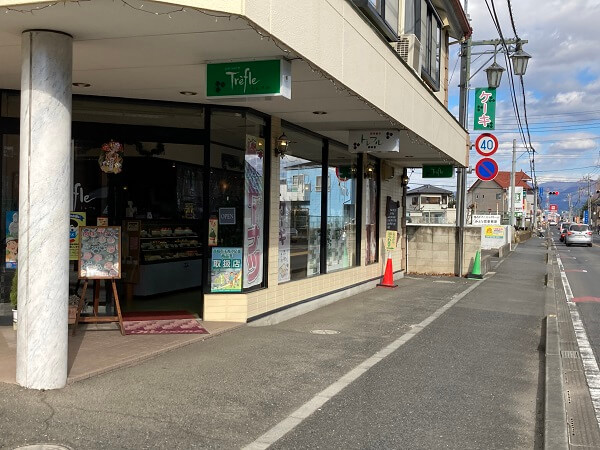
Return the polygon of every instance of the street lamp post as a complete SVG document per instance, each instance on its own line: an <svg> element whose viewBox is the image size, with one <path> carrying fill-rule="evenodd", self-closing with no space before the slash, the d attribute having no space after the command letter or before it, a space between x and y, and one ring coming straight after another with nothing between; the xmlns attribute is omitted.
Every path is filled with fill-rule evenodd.
<svg viewBox="0 0 600 450"><path fill-rule="evenodd" d="M498 87L504 70L495 60L499 45L504 44L508 50L509 45L515 46L510 57L513 63L513 71L515 75L521 76L525 74L528 60L532 57L522 50L522 45L529 41L516 39L474 41L470 38L461 43L461 60L459 106L459 122L464 129L468 129L468 122L469 80L479 72L483 66L472 75L470 73L472 46L494 46L493 55L494 63L485 70L488 78L489 87ZM465 214L466 205L467 175L466 167L458 167L457 172L457 218L456 267L458 275L462 276L463 269ZM514 225L514 174L511 178L512 189L511 194L511 221ZM491 52L482 52L486 54Z"/></svg>

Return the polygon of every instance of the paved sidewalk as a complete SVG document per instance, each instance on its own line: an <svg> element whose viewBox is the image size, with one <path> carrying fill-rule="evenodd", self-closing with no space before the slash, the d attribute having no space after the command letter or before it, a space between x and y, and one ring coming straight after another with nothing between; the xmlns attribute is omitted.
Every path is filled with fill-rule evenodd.
<svg viewBox="0 0 600 450"><path fill-rule="evenodd" d="M543 424L543 355L539 350L544 309L544 241L533 238L500 263L494 275L482 282L448 277L404 277L396 290L374 289L271 327L246 326L205 341L193 343L136 365L77 382L60 391L31 392L11 384L0 384L0 448L10 448L33 443L56 443L79 449L118 448L241 448L252 443L286 419L291 414L391 343L401 344L273 445L278 448L541 448ZM335 334L320 334L318 330L333 330Z"/></svg>

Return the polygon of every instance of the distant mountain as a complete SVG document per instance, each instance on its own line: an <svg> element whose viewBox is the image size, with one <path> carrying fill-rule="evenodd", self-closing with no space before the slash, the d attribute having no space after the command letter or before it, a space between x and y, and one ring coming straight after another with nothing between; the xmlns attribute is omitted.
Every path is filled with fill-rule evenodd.
<svg viewBox="0 0 600 450"><path fill-rule="evenodd" d="M548 192L553 191L558 191L560 195L555 195L549 196L549 204L558 204L558 209L560 213L568 213L569 209L569 203L568 198L571 193L571 205L573 214L577 214L580 209L587 201L587 183L579 182L547 182L539 185L539 187L543 188L543 194L542 205L545 211L548 209L548 205L547 201L548 197ZM594 188L596 182L592 182L591 187L593 195L595 193Z"/></svg>

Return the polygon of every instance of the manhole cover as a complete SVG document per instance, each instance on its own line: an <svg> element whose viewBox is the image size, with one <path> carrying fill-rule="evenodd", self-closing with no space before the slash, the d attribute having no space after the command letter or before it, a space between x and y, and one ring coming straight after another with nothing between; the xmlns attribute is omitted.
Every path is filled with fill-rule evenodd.
<svg viewBox="0 0 600 450"><path fill-rule="evenodd" d="M340 332L336 330L318 329L316 330L311 330L311 332L309 333L315 334L328 335L339 334Z"/></svg>
<svg viewBox="0 0 600 450"><path fill-rule="evenodd" d="M56 444L30 444L28 445L15 448L15 450L72 450L68 447Z"/></svg>

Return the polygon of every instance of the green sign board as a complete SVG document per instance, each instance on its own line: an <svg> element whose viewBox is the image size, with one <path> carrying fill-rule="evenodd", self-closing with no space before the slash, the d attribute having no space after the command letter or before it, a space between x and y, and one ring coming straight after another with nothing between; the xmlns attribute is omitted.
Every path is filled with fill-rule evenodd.
<svg viewBox="0 0 600 450"><path fill-rule="evenodd" d="M495 117L496 95L496 88L477 88L475 91L474 124L474 130L495 130Z"/></svg>
<svg viewBox="0 0 600 450"><path fill-rule="evenodd" d="M452 178L454 174L454 167L451 165L423 165L422 174L422 178Z"/></svg>
<svg viewBox="0 0 600 450"><path fill-rule="evenodd" d="M244 61L211 64L207 64L207 97L227 97L282 96L291 99L291 65L289 61L278 59L274 60Z"/></svg>

